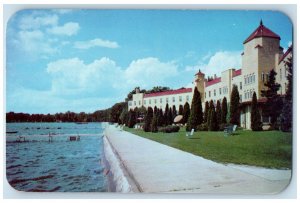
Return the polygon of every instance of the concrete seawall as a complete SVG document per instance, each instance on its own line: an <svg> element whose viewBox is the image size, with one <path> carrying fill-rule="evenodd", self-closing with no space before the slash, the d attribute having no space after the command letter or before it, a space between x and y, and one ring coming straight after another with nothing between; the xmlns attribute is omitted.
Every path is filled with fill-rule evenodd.
<svg viewBox="0 0 300 203"><path fill-rule="evenodd" d="M115 187L116 192L130 193L135 192L158 193L168 193L172 192L187 193L218 194L242 194L253 195L276 194L284 190L289 183L291 176L291 170L277 170L246 166L228 165L220 164L168 146L120 130L113 126L108 126L104 133L104 147L105 157L109 165L109 172Z"/></svg>

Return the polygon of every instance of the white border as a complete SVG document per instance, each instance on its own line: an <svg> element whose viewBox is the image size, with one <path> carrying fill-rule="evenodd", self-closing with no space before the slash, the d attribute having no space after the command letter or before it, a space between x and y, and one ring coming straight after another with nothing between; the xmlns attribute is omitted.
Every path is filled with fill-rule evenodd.
<svg viewBox="0 0 300 203"><path fill-rule="evenodd" d="M297 56L297 29L298 25L297 14L297 9L298 5L264 4L253 4L253 1L226 1L232 3L238 3L241 5L218 5L224 1L219 0L212 0L208 2L210 4L198 4L198 1L194 0L187 0L183 2L172 2L172 6L166 1L156 0L149 1L139 5L140 1L127 1L125 5L122 1L111 0L101 5L99 5L97 0L87 0L83 2L75 1L66 1L66 3L73 3L71 4L61 4L61 0L52 0L50 5L49 2L44 3L39 0L24 1L20 2L20 0L4 0L0 10L1 15L2 21L1 31L3 34L7 21L12 14L18 10L26 8L93 8L93 9L98 8L105 9L112 8L119 9L117 8L126 9L131 8L136 9L140 8L155 9L226 9L230 10L234 9L251 10L281 10L291 18L294 25L294 55ZM69 199L78 198L76 199L113 198L136 198L140 199L149 198L175 198L179 199L184 198L188 199L193 198L212 199L210 198L222 199L235 198L233 199L246 198L254 199L293 198L291 199L297 198L297 182L296 170L293 170L293 175L292 182L285 191L277 195L271 196L246 196L214 195L192 194L181 195L167 194L126 194L104 193L30 193L18 192L11 188L8 184L5 177L5 168L4 164L1 172L1 176L3 183L3 198L33 199L42 199L46 198L51 199L56 198ZM2 152L4 153L1 158L3 164L5 160L5 145L3 141L4 137L3 133L4 127L4 122L2 121L0 126L2 138L3 148ZM0 44L3 48L4 54L0 59L5 69L5 35L4 33ZM5 90L1 87L1 98L3 102L1 106L1 115L5 116L4 97ZM295 139L293 146L293 154L297 155L297 146L299 146L298 139ZM0 81L4 88L4 82L5 78L4 71L0 78ZM294 108L295 116L299 113L296 104L298 103L296 99ZM297 1L285 0L285 3L297 3ZM297 129L294 130L294 138L297 138ZM294 118L294 127L298 125L296 118ZM260 3L270 3L270 1L261 0ZM293 156L293 163L296 163L296 156ZM298 86L297 81L295 79L294 87ZM299 193L299 184L298 186L298 195ZM299 74L297 70L297 76ZM2 120L4 121L4 116Z"/></svg>

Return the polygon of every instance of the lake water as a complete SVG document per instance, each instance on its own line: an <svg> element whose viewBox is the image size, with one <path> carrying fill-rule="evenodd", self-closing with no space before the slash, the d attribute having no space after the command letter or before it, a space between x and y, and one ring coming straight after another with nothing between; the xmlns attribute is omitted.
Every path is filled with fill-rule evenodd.
<svg viewBox="0 0 300 203"><path fill-rule="evenodd" d="M103 143L102 136L105 123L90 123L86 124L66 123L8 123L6 131L14 133L6 133L6 171L7 179L11 186L20 191L55 191L68 192L66 191L102 192L107 191L107 179L103 162ZM71 135L80 136L80 141L68 141ZM19 136L25 137L25 142L17 142ZM49 132L52 136L52 142L49 142Z"/></svg>

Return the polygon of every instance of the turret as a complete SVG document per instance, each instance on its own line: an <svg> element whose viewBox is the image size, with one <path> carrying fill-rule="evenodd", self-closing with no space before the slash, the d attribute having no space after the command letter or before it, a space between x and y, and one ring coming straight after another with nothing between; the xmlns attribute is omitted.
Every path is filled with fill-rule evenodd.
<svg viewBox="0 0 300 203"><path fill-rule="evenodd" d="M195 88L196 86L201 96L201 101L204 102L204 95L205 93L204 88L205 78L205 74L203 73L199 70L195 75L195 79L194 82Z"/></svg>

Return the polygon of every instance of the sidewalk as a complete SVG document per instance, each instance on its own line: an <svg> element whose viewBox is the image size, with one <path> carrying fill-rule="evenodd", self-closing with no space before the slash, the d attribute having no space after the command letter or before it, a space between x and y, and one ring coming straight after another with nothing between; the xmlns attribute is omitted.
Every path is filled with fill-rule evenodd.
<svg viewBox="0 0 300 203"><path fill-rule="evenodd" d="M123 166L123 170L126 170L130 182L141 192L155 193L168 192L192 192L210 194L275 194L282 191L289 183L291 175L291 170L278 170L250 167L237 166L232 164L228 165L220 164L186 152L137 136L127 132L118 130L113 126L108 126L105 132L105 137L116 155Z"/></svg>

